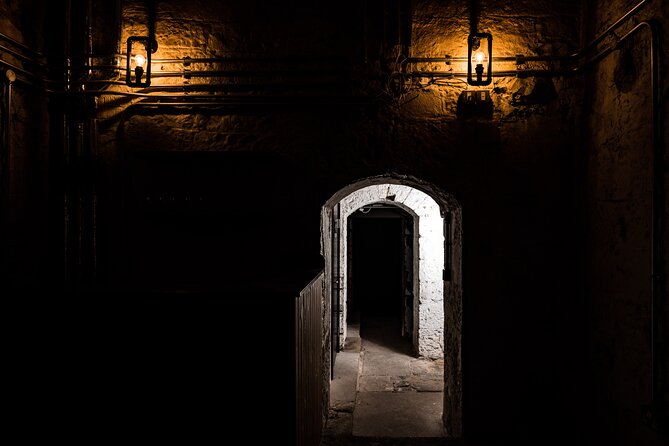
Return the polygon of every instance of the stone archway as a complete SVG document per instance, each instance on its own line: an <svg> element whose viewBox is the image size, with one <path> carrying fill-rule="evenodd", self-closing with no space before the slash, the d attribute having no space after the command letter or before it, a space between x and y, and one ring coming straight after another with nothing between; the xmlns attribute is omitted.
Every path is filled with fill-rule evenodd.
<svg viewBox="0 0 669 446"><path fill-rule="evenodd" d="M461 209L456 200L433 185L411 177L396 175L386 175L367 178L346 186L333 195L322 208L321 219L321 253L325 258L324 327L323 338L326 390L329 382L332 347L330 340L339 338L341 344L345 338L346 298L345 274L346 268L346 224L342 225L351 214L361 207L376 203L389 203L402 208L413 216L416 228L414 246L415 257L414 274L417 278L414 282L414 344L419 355L430 358L444 358L444 403L443 420L447 435L452 438L461 437L462 421L461 337L462 315L461 267L461 246L462 240ZM336 298L344 307L332 317L332 304L333 293L344 293ZM337 333L332 333L332 327L337 323L344 329Z"/></svg>
<svg viewBox="0 0 669 446"><path fill-rule="evenodd" d="M366 186L353 191L339 202L339 217L341 222L345 222L351 214L362 207L385 201L402 208L412 215L416 229L414 237L414 250L417 254L414 264L414 298L414 346L419 356L434 359L443 358L443 300L444 238L443 229L444 221L438 203L427 194L410 186L402 184L380 184ZM340 267L339 278L342 283L339 297L342 307L340 314L342 330L340 337L342 346L346 335L347 293L346 278L347 245L346 240L348 236L346 225L341 223L339 242L339 263Z"/></svg>

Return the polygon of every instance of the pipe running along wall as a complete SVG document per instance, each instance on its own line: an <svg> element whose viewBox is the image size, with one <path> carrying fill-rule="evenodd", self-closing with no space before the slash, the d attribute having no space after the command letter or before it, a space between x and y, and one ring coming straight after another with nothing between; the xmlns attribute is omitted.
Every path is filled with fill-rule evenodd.
<svg viewBox="0 0 669 446"><path fill-rule="evenodd" d="M650 59L653 127L652 156L652 226L651 230L652 248L652 316L652 377L653 407L657 406L661 397L658 387L660 368L657 347L659 319L658 306L663 293L662 273L664 262L661 241L664 228L663 212L661 127L660 110L660 89L658 32L655 25L648 21L641 22L609 46L588 59L582 60L608 37L615 36L615 32L649 4L651 0L643 0L638 3L582 48L567 56L495 56L493 61L546 61L566 61L576 65L569 70L525 70L521 69L493 72L494 76L515 76L519 77L572 75L580 73L602 60L630 38L643 30L647 30L650 40ZM41 70L47 67L46 57L66 60L65 77L63 81L55 80L32 72L0 58L0 66L12 71L17 77L10 83L7 100L11 100L11 86L14 82L37 90L48 95L69 94L72 86L85 86L91 84L124 84L115 79L76 82L71 79L72 62L80 58L87 63L79 66L95 70L113 69L115 66L92 63L94 58L117 57L121 59L127 56L121 54L93 55L90 44L84 54L73 56L67 46L64 55L48 55L33 49L0 32L0 39L10 46L0 45L0 51L26 62L30 62ZM82 91L83 95L102 96L111 95L140 98L144 100L132 105L150 106L156 108L182 106L217 107L231 103L220 100L211 101L211 95L161 94L150 94L168 86L155 86L140 93L119 91L89 90ZM460 61L467 58L446 56L442 58L421 57L405 58L399 63L399 73L415 77L465 77L467 73L406 71L409 64L424 62L443 62ZM216 58L155 59L161 63L211 63L272 61L271 58ZM189 74L196 77L224 76L229 70L200 70ZM193 84L188 89L201 87L216 90L218 84ZM188 97L188 102L157 103L152 101L166 99L176 101ZM186 70L167 74L173 77L185 76ZM251 98L251 96L240 96L234 99L241 103ZM92 21L87 17L88 31L92 32ZM69 12L64 15L69 30ZM242 75L249 72L240 69L237 74ZM87 37L89 44L92 40L90 33ZM300 61L313 58L295 58ZM71 2L66 2L69 10ZM60 86L64 89L53 88Z"/></svg>

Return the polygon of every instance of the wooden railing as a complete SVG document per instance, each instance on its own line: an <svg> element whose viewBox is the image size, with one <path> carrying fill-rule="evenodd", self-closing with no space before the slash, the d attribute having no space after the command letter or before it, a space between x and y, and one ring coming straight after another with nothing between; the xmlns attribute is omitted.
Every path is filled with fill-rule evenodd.
<svg viewBox="0 0 669 446"><path fill-rule="evenodd" d="M295 300L295 348L296 370L296 434L298 446L319 446L323 425L323 414L322 327L323 321L322 308L324 273L322 271L303 289Z"/></svg>

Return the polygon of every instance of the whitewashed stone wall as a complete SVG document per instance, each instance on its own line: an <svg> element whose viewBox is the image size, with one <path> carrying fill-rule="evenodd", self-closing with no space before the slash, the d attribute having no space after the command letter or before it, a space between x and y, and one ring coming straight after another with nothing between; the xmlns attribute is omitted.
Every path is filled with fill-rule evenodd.
<svg viewBox="0 0 669 446"><path fill-rule="evenodd" d="M444 256L444 224L438 203L426 193L406 185L394 184L380 184L364 187L351 193L340 201L341 236L340 241L340 275L343 286L341 297L342 309L340 325L346 327L346 303L347 291L346 287L347 243L346 222L348 217L359 208L370 204L384 202L394 204L406 210L413 215L417 226L418 257L414 269L414 276L419 280L414 280L414 346L419 356L435 359L444 357L443 331L444 321L444 308L443 301L444 293L443 280ZM341 339L342 345L346 336L345 327Z"/></svg>

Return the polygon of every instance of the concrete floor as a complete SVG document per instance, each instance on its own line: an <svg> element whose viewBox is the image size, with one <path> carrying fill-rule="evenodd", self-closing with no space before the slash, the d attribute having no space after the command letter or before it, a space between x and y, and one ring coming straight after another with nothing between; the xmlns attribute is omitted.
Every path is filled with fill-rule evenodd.
<svg viewBox="0 0 669 446"><path fill-rule="evenodd" d="M377 318L363 320L363 337L359 337L359 326L349 324L345 349L337 355L331 389L331 406L330 415L323 437L322 446L331 446L343 444L377 444L382 445L399 444L444 444L441 416L443 401L443 362L416 358L411 355L411 346L408 340L403 339L388 320Z"/></svg>

